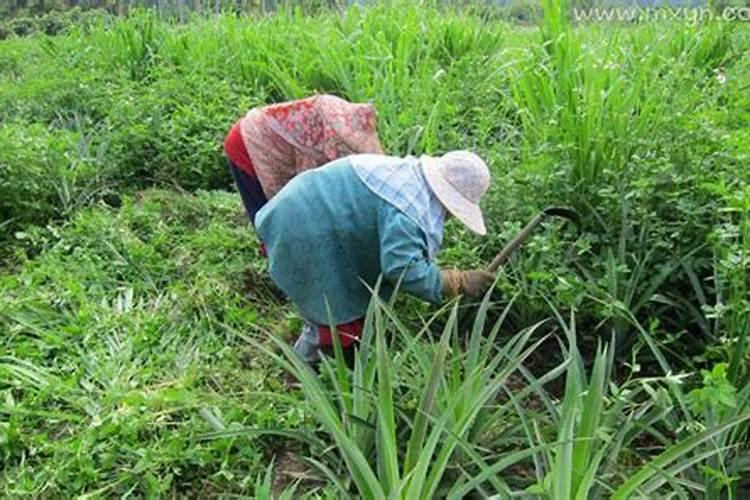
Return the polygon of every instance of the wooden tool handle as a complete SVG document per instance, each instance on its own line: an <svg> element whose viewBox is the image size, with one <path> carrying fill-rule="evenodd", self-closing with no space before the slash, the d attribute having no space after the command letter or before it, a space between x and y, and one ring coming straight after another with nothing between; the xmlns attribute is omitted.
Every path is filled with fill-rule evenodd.
<svg viewBox="0 0 750 500"><path fill-rule="evenodd" d="M545 212L540 212L500 251L492 261L487 268L487 272L495 273L507 260L514 251L527 240L535 228L539 225L546 215Z"/></svg>
<svg viewBox="0 0 750 500"><path fill-rule="evenodd" d="M567 219L574 223L578 227L580 223L580 217L577 212L569 208L552 206L545 209L539 213L509 242L496 256L487 268L488 272L495 273L507 260L512 253L527 240L533 231L542 221L547 216L559 217Z"/></svg>

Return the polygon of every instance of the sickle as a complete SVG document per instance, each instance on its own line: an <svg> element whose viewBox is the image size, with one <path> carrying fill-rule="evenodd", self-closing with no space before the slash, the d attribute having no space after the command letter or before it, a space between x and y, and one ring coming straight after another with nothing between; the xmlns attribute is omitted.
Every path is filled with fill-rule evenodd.
<svg viewBox="0 0 750 500"><path fill-rule="evenodd" d="M577 212L569 208L552 206L544 209L540 212L507 244L502 249L491 262L487 268L488 272L494 273L506 262L510 255L528 239L536 227L547 217L551 216L564 218L569 220L579 227L580 217Z"/></svg>

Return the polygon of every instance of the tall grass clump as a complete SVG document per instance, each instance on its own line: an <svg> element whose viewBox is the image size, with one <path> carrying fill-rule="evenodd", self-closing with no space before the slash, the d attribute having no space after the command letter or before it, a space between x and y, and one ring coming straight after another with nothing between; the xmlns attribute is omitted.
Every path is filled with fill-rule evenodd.
<svg viewBox="0 0 750 500"><path fill-rule="evenodd" d="M530 148L546 147L548 142L559 144L570 184L585 189L586 196L591 195L607 173L617 176L627 172L634 158L645 148L671 146L658 144L658 134L669 133L671 110L680 106L679 99L685 97L685 84L699 72L718 68L734 57L729 40L733 27L717 23L698 28L678 23L666 26L645 25L628 30L596 26L574 27L569 23L567 2L549 0L543 3L545 13L540 29L540 44L532 47L513 70L513 96L519 106Z"/></svg>
<svg viewBox="0 0 750 500"><path fill-rule="evenodd" d="M636 372L623 379L613 379L614 359L610 346L599 346L589 370L577 346L575 320L560 323L562 362L543 373L533 373L526 365L541 348L549 349L548 336L538 335L541 323L509 337L503 330L503 316L492 326L485 325L490 303L486 296L467 338L456 327L456 306L443 310L449 317L438 339L430 341L424 330L411 333L388 304L373 302L367 317L365 332L351 372L340 354L322 364L320 378L284 342L278 342L279 353L253 341L256 346L300 380L310 419L331 443L332 448L315 451L306 461L311 469L335 486L341 496L412 498L464 498L468 495L493 496L537 495L546 498L623 498L660 496L670 491L686 495L699 495L718 490L704 473L709 463L723 464L714 470L727 472L741 445L737 433L750 419L748 406L718 420L691 414L678 377L668 372L660 377L639 377ZM210 434L213 439L259 431L238 429ZM672 420L687 417L688 427L672 428ZM564 377L562 394L549 389Z"/></svg>

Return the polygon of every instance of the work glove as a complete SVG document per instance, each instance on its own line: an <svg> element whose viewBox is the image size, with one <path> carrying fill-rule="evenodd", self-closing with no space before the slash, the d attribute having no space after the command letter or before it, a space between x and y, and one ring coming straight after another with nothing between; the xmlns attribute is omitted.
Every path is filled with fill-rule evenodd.
<svg viewBox="0 0 750 500"><path fill-rule="evenodd" d="M492 273L480 269L476 270L462 271L449 269L441 271L441 279L443 295L447 298L455 297L460 294L473 298L481 297L494 282L495 277Z"/></svg>

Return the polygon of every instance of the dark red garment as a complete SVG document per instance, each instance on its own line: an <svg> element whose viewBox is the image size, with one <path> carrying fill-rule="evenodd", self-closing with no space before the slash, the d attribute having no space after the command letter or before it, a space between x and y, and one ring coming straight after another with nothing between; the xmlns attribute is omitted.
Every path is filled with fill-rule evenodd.
<svg viewBox="0 0 750 500"><path fill-rule="evenodd" d="M351 346L361 335L364 325L364 320L361 318L349 323L336 326L336 330L339 336L342 347L347 348ZM330 328L325 326L318 326L320 346L329 346L333 345L333 341Z"/></svg>
<svg viewBox="0 0 750 500"><path fill-rule="evenodd" d="M242 137L240 130L240 123L238 120L234 125L226 137L224 144L225 153L227 157L237 168L254 177L256 176L255 170Z"/></svg>

